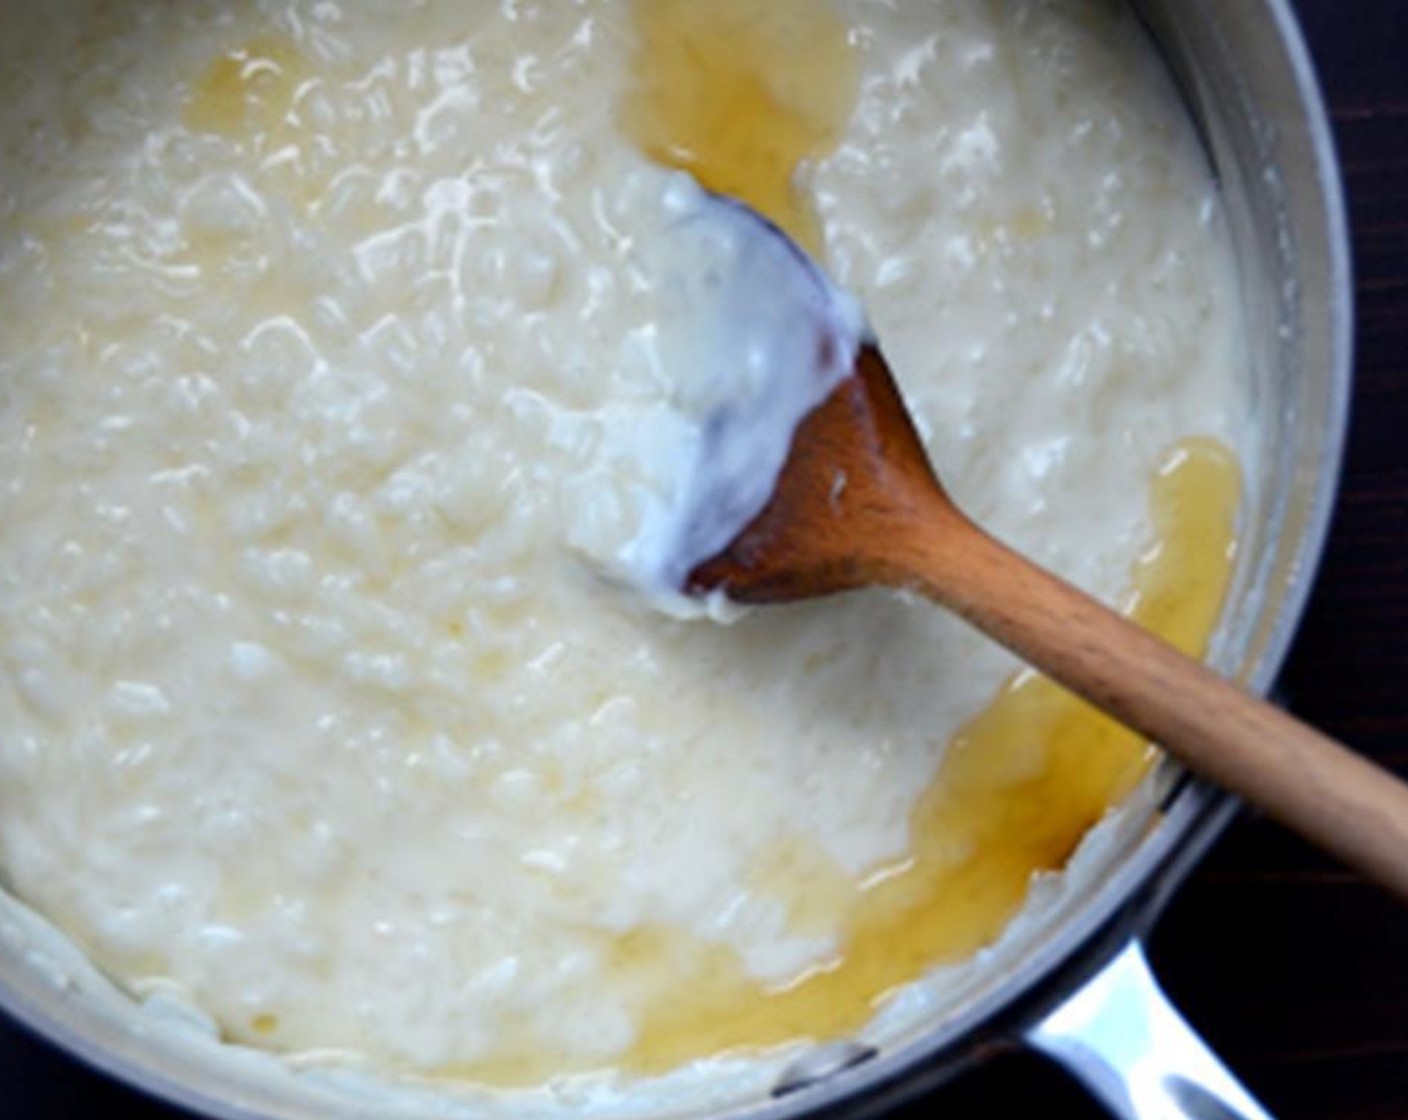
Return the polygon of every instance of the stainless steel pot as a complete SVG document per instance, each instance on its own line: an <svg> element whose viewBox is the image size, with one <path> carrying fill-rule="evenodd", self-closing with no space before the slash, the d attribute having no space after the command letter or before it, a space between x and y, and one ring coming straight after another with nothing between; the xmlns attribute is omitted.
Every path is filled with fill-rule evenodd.
<svg viewBox="0 0 1408 1120"><path fill-rule="evenodd" d="M1224 188L1239 256L1253 350L1256 404L1265 432L1263 461L1251 465L1259 506L1248 519L1232 610L1215 652L1222 668L1260 691L1268 689L1290 643L1326 532L1335 487L1350 386L1351 285L1342 201L1331 135L1310 63L1286 0L1147 0L1137 6L1183 90ZM789 1068L768 1098L694 1113L738 1120L782 1120L804 1114L871 1115L924 1090L1000 1047L1033 1046L1065 1065L1121 1117L1257 1118L1266 1115L1164 999L1143 957L1139 942L1168 895L1236 810L1230 798L1169 768L1156 777L1167 791L1154 822L1107 856L1103 865L957 1007L882 1049L843 1043L820 1048ZM0 1005L20 1022L103 1070L193 1110L233 1120L306 1120L416 1114L343 1091L332 1081L270 1076L234 1061L213 1062L199 1046L181 1046L172 1032L156 1029L121 1000L74 979L80 973L30 951L22 915L12 907L0 912Z"/></svg>

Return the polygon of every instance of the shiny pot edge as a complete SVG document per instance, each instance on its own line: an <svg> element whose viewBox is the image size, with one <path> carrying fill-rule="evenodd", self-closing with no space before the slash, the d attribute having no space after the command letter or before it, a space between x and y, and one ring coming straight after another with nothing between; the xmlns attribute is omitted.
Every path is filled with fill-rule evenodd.
<svg viewBox="0 0 1408 1120"><path fill-rule="evenodd" d="M1067 928L1019 961L1009 972L997 997L966 1009L926 1035L835 1076L763 1105L745 1105L719 1114L719 1119L783 1120L800 1115L870 1117L927 1090L991 1054L1017 1044L1032 1024L1071 996L1148 929L1164 903L1233 816L1237 804L1229 797L1196 780L1187 780L1167 804L1162 823L1134 855L1117 868ZM1295 111L1307 131L1314 168L1328 272L1330 354L1322 463L1288 570L1287 588L1248 680L1249 687L1265 693L1282 664L1307 599L1329 527L1349 408L1352 311L1349 250L1343 196L1330 126L1305 44L1287 0L1263 0L1259 8L1294 76ZM93 1021L79 1025L67 999L2 984L0 1006L24 1026L88 1064L144 1092L190 1110L224 1120L262 1120L275 1114L260 1105L192 1085L157 1069L142 1059L140 1038L100 1044Z"/></svg>

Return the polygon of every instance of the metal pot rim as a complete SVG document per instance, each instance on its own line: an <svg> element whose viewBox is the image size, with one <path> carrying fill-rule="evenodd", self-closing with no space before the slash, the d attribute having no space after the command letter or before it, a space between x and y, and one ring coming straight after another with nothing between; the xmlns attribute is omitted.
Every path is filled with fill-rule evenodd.
<svg viewBox="0 0 1408 1120"><path fill-rule="evenodd" d="M812 1112L875 1112L923 1090L989 1046L1002 1044L1012 1030L1092 972L1144 928L1236 812L1236 800L1201 781L1186 778L1165 807L1161 823L1092 895L1058 935L1046 939L1015 962L987 998L961 1010L936 1028L822 1084L766 1103L739 1105L718 1115L718 1120L786 1120ZM1329 530L1339 479L1350 406L1353 308L1349 238L1333 134L1306 44L1287 0L1266 0L1270 29L1293 70L1299 111L1308 131L1318 186L1325 203L1322 214L1330 271L1332 352L1325 455L1294 556L1295 576L1280 605L1265 646L1247 678L1249 687L1266 694L1282 665L1305 606ZM89 1065L147 1093L203 1115L231 1120L260 1120L264 1115L154 1067L137 1053L101 1044L93 1022L74 1024L62 998L40 1001L0 978L0 1009L26 1028Z"/></svg>

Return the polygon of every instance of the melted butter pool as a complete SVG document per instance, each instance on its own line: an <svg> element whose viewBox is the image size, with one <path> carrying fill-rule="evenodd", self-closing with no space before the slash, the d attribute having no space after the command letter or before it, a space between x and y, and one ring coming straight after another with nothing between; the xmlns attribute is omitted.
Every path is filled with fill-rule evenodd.
<svg viewBox="0 0 1408 1120"><path fill-rule="evenodd" d="M260 135L290 123L298 90L307 70L306 61L290 41L274 35L261 35L231 49L213 61L191 91L184 110L183 121L191 130L232 138Z"/></svg>
<svg viewBox="0 0 1408 1120"><path fill-rule="evenodd" d="M773 0L765 5L745 0L634 0L633 13L639 38L632 87L623 111L624 126L646 153L663 163L690 172L705 188L741 199L769 217L815 255L823 249L820 229L809 201L795 181L801 163L829 155L842 134L855 102L857 64L844 24L826 7L807 0Z"/></svg>

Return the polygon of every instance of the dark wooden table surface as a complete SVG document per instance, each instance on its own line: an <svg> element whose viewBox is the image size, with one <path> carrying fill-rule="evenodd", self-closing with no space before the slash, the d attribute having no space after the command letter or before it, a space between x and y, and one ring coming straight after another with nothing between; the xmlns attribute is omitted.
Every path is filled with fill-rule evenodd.
<svg viewBox="0 0 1408 1120"><path fill-rule="evenodd" d="M1408 0L1299 0L1298 6L1332 109L1348 186L1358 282L1358 351L1353 420L1340 504L1315 596L1282 684L1294 711L1408 774ZM1408 910L1362 884L1277 828L1245 817L1235 825L1183 890L1153 937L1152 956L1172 997L1274 1112L1285 1120L1405 1120L1408 1116ZM177 1114L112 1084L0 1022L0 1116L40 1120L99 1117L115 1120L182 1120ZM1063 1077L1034 1059L1011 1057L974 1072L905 1112L961 1118L1039 1113L1046 1120L1094 1120L1104 1115Z"/></svg>

